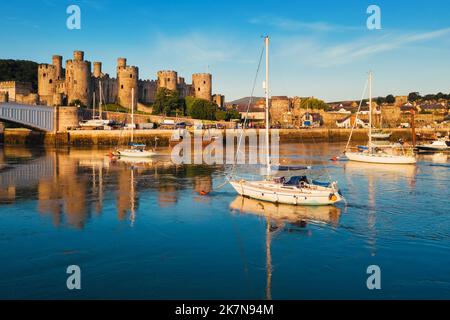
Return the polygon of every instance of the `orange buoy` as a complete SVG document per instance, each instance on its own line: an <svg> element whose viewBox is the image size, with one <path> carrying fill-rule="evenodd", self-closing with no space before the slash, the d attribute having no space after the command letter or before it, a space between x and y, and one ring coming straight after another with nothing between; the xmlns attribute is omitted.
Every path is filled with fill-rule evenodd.
<svg viewBox="0 0 450 320"><path fill-rule="evenodd" d="M210 193L204 192L206 191L201 191L200 194L201 196L205 196L209 194Z"/></svg>

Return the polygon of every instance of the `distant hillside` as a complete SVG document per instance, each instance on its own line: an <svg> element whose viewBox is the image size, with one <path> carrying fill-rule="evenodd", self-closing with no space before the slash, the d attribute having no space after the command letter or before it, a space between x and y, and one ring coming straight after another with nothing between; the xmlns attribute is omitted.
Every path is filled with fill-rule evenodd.
<svg viewBox="0 0 450 320"><path fill-rule="evenodd" d="M251 97L245 97L234 101L228 102L227 101L227 105L248 105L249 102ZM252 100L252 104L254 104L259 100L264 99L263 97L253 97Z"/></svg>
<svg viewBox="0 0 450 320"><path fill-rule="evenodd" d="M38 63L32 61L16 60L0 60L0 81L15 81L28 82L32 83L33 90L37 91L38 83L37 77L38 67Z"/></svg>

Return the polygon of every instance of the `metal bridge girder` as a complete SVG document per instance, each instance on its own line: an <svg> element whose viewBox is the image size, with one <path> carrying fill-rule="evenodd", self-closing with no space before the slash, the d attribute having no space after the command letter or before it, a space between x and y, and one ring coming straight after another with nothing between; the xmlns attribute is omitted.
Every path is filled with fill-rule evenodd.
<svg viewBox="0 0 450 320"><path fill-rule="evenodd" d="M55 131L55 108L47 106L31 105L27 105L11 103L0 103L0 119L10 121L15 123L20 124L40 130L44 131L51 132Z"/></svg>

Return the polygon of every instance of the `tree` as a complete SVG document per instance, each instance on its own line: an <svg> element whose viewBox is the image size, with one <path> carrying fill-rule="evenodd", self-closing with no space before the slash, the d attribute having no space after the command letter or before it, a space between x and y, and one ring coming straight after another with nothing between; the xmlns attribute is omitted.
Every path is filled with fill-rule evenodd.
<svg viewBox="0 0 450 320"><path fill-rule="evenodd" d="M207 100L200 99L196 99L193 104L190 111L190 115L193 119L206 120L215 120L217 109L217 105L212 103Z"/></svg>
<svg viewBox="0 0 450 320"><path fill-rule="evenodd" d="M387 96L386 97L385 99L386 103L390 104L394 104L396 100L394 96L391 94Z"/></svg>
<svg viewBox="0 0 450 320"><path fill-rule="evenodd" d="M228 121L232 120L241 119L241 115L240 114L236 108L231 108L227 110L217 110L215 116L216 120L221 121Z"/></svg>
<svg viewBox="0 0 450 320"><path fill-rule="evenodd" d="M432 94L427 94L429 95L426 95L422 98L425 98L423 99L429 101L434 100L436 99L436 95Z"/></svg>
<svg viewBox="0 0 450 320"><path fill-rule="evenodd" d="M227 110L227 119L228 121L231 120L241 119L241 115L237 109L237 108L234 107Z"/></svg>
<svg viewBox="0 0 450 320"><path fill-rule="evenodd" d="M386 103L386 98L382 97L378 97L376 100L377 104L380 105L384 105L382 104Z"/></svg>
<svg viewBox="0 0 450 320"><path fill-rule="evenodd" d="M446 97L446 95L441 92L440 91L437 95L436 93L436 99L438 100L445 99Z"/></svg>
<svg viewBox="0 0 450 320"><path fill-rule="evenodd" d="M300 108L303 109L310 109L323 110L327 111L329 109L329 105L324 102L324 101L314 98L309 98L301 100L300 104Z"/></svg>
<svg viewBox="0 0 450 320"><path fill-rule="evenodd" d="M69 104L69 106L79 106L83 108L87 108L86 107L81 101L82 100L77 99L76 100L72 100Z"/></svg>
<svg viewBox="0 0 450 320"><path fill-rule="evenodd" d="M216 113L215 117L217 121L224 121L229 120L227 119L228 115L227 111L223 110L218 110Z"/></svg>
<svg viewBox="0 0 450 320"><path fill-rule="evenodd" d="M36 62L19 60L0 60L0 81L12 81L29 82L32 84L32 88L35 92L38 88L38 81L37 77L38 73L38 65Z"/></svg>
<svg viewBox="0 0 450 320"><path fill-rule="evenodd" d="M184 98L186 114L190 116L191 115L192 107L194 103L197 99L196 98L191 96L188 96Z"/></svg>
<svg viewBox="0 0 450 320"><path fill-rule="evenodd" d="M153 107L153 114L158 115L162 114L166 116L171 115L178 112L182 112L184 116L184 104L180 101L178 92L174 91L164 88L159 88L157 92L156 98Z"/></svg>
<svg viewBox="0 0 450 320"><path fill-rule="evenodd" d="M408 101L411 102L415 102L421 99L422 98L419 93L420 92L413 92L408 95Z"/></svg>

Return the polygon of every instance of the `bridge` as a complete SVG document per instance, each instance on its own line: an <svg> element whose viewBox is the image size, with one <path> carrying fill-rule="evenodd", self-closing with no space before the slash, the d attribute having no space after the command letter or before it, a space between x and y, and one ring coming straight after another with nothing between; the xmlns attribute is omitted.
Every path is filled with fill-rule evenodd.
<svg viewBox="0 0 450 320"><path fill-rule="evenodd" d="M23 187L27 187L36 185L41 179L54 177L55 171L55 162L53 158L48 156L45 156L40 158L30 161L24 164L19 164L11 168L4 168L0 170L0 188L6 188L10 186Z"/></svg>
<svg viewBox="0 0 450 320"><path fill-rule="evenodd" d="M12 103L0 103L0 120L4 120L42 131L48 132L52 132L56 131L56 108L47 106L35 105L27 105Z"/></svg>

